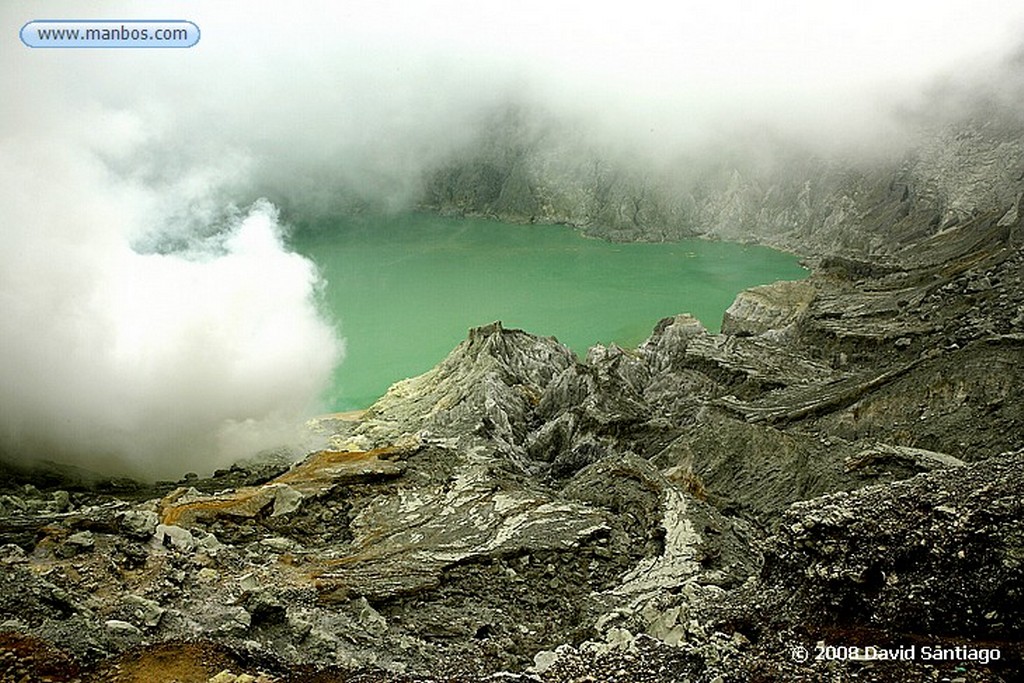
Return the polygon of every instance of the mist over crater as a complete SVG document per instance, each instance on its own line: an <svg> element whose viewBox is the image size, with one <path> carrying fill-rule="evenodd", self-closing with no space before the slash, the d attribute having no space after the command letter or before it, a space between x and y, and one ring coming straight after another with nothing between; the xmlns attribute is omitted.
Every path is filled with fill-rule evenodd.
<svg viewBox="0 0 1024 683"><path fill-rule="evenodd" d="M291 438L279 428L317 411L330 369L343 359L344 341L317 309L318 274L309 262L290 252L281 236L336 216L421 209L523 222L563 222L612 240L662 241L697 236L767 243L803 253L890 251L895 240L858 219L861 198L886 190L895 216L911 202L934 213L916 212L904 235L917 236L963 220L984 203L1012 193L1013 148L997 145L988 127L964 154L990 155L989 171L970 180L983 197L938 172L959 151L941 142L945 123L970 119L980 101L1001 112L1021 89L1014 65L1024 13L1015 3L932 4L925 18L913 8L868 1L852 12L799 1L770 7L637 4L627 7L528 3L511 8L454 1L433 3L321 3L287 12L259 12L246 2L183 6L177 3L18 3L0 11L5 26L20 26L36 17L183 17L199 25L204 36L196 48L180 51L30 50L11 40L0 46L4 92L14 93L0 112L0 294L6 311L0 326L0 442L12 458L69 460L146 476L207 467Z"/></svg>

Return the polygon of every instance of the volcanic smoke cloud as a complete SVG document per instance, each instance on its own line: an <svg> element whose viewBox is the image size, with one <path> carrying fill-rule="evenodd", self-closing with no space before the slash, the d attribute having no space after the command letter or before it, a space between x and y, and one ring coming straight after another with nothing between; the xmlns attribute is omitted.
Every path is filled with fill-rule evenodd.
<svg viewBox="0 0 1024 683"><path fill-rule="evenodd" d="M891 145L895 109L916 104L936 78L985 75L1018 41L1024 12L1017 1L932 2L925 11L911 4L868 1L839 10L830 3L804 1L699 3L479 2L456 0L417 3L355 0L337 3L185 2L110 3L18 2L0 7L0 87L0 451L9 458L57 460L146 477L210 470L236 457L295 440L287 428L313 412L344 346L338 332L316 309L318 275L312 264L285 248L286 225L330 214L341 194L373 199L381 207L401 209L414 204L424 175L470 144L489 111L510 101L574 121L606 149L631 149L635 155L682 154L744 127L763 126L813 144L849 149ZM203 30L199 45L187 50L29 50L13 38L30 19L190 19Z"/></svg>
<svg viewBox="0 0 1024 683"><path fill-rule="evenodd" d="M0 323L2 436L9 455L79 462L94 468L146 476L182 474L189 469L202 471L265 447L294 442L294 425L316 408L316 400L342 351L333 329L319 317L313 300L319 280L311 262L284 249L275 208L261 201L234 215L227 215L216 234L182 252L140 252L141 232L161 205L154 191L110 178L91 155L47 145L16 146L8 139L0 150L4 162L0 182L6 191L3 222L8 229L1 244L0 298L4 313Z"/></svg>

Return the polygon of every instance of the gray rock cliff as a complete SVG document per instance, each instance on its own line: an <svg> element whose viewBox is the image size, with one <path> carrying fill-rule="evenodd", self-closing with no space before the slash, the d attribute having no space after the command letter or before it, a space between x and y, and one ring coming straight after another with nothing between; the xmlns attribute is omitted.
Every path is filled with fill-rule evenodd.
<svg viewBox="0 0 1024 683"><path fill-rule="evenodd" d="M563 223L581 228L585 233L607 239L660 241L695 236L741 241L754 241L807 254L887 255L987 210L1015 211L1024 186L1024 125L1014 118L966 117L953 123L932 123L915 133L906 150L892 157L830 156L772 140L751 140L752 149L743 149L741 139L735 152L720 149L657 165L599 146L571 123L513 107L498 111L482 126L479 143L457 155L428 179L423 206L447 213L485 216L513 222Z"/></svg>

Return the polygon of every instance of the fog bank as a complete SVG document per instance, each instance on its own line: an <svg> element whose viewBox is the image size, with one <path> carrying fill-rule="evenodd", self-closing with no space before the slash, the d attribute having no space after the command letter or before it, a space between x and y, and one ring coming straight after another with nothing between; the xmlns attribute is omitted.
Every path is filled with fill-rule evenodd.
<svg viewBox="0 0 1024 683"><path fill-rule="evenodd" d="M340 3L184 2L121 3L9 2L0 9L3 104L0 108L0 409L0 450L24 459L48 458L155 477L202 470L293 438L286 428L311 413L343 350L344 321L325 321L316 308L318 276L312 264L286 249L286 226L364 206L400 210L418 202L425 175L472 144L495 110L510 102L568 123L595 147L624 151L653 165L754 132L826 152L891 151L907 139L908 112L928 106L944 88L963 93L965 82L998 94L1024 23L1024 9L1017 2L931 3L925 10L911 4L868 1L840 9L823 2L632 4L609 6L586 3L359 2ZM42 18L189 19L203 29L199 45L187 50L32 50L12 40L25 21Z"/></svg>

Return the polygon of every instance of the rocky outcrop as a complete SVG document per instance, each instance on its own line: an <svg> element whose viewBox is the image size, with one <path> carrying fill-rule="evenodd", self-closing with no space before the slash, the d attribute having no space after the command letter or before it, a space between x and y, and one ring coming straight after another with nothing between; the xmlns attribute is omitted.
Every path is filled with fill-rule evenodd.
<svg viewBox="0 0 1024 683"><path fill-rule="evenodd" d="M787 609L798 609L806 623L832 624L963 637L973 641L1019 642L1024 631L1024 462L1023 453L1015 452L970 465L924 474L886 486L871 487L848 494L837 494L793 505L782 517L779 531L766 551L761 586L784 601Z"/></svg>
<svg viewBox="0 0 1024 683"><path fill-rule="evenodd" d="M738 295L723 317L721 328L722 333L726 335L746 336L765 333L772 329L782 332L799 321L806 312L815 294L814 286L802 281L794 282L779 282L746 290Z"/></svg>

